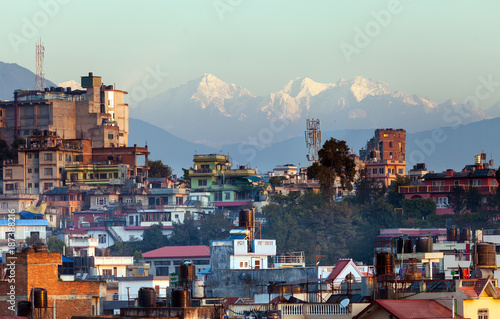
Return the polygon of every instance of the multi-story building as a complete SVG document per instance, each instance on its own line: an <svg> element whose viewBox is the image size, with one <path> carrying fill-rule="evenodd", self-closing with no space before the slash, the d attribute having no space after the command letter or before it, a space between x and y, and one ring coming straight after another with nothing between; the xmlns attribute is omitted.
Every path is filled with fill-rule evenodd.
<svg viewBox="0 0 500 319"><path fill-rule="evenodd" d="M86 201L86 192L88 188L74 184L69 186L59 187L55 187L44 194L45 196L45 203L47 203L48 209L46 210L56 213L59 219L65 220L70 220L74 212L78 212L83 210L87 206Z"/></svg>
<svg viewBox="0 0 500 319"><path fill-rule="evenodd" d="M74 163L83 163L91 159L88 155L91 151L91 142L87 140L62 140L55 132L45 131L43 132L37 131L27 139L26 144L19 147L17 160L8 160L4 161L3 179L4 179L4 194L40 194L49 190L53 187L64 186L65 166Z"/></svg>
<svg viewBox="0 0 500 319"><path fill-rule="evenodd" d="M90 74L81 78L81 85L84 90L77 90L73 91L69 88L47 88L43 91L31 91L15 90L13 101L0 102L0 109L3 115L3 121L0 121L0 132L2 136L9 144L19 137L28 138L35 130L44 131L54 131L64 139L83 139L92 140L94 147L128 146L128 105L124 101L124 96L127 92L114 89L112 85L107 86L101 83L101 77Z"/></svg>
<svg viewBox="0 0 500 319"><path fill-rule="evenodd" d="M366 147L360 150L360 160L364 162L368 177L380 182L387 186L396 179L397 175L406 175L406 131L402 129L377 129L373 138L368 141Z"/></svg>
<svg viewBox="0 0 500 319"><path fill-rule="evenodd" d="M262 179L257 174L255 170L244 166L240 166L236 169L231 169L231 163L227 155L217 154L210 154L206 155L194 155L193 159L194 167L188 171L191 179L191 194L194 195L201 193L210 193L210 202L215 202L216 207L240 207L253 202L259 193L257 189L258 182Z"/></svg>
<svg viewBox="0 0 500 319"><path fill-rule="evenodd" d="M151 273L161 276L167 276L174 272L179 274L180 260L191 261L195 265L196 273L210 267L210 247L201 245L199 246L167 246L143 253L143 259L151 264Z"/></svg>
<svg viewBox="0 0 500 319"><path fill-rule="evenodd" d="M0 219L7 219L9 214L13 212L17 214L23 210L37 203L39 199L39 195L27 194L0 194Z"/></svg>
<svg viewBox="0 0 500 319"><path fill-rule="evenodd" d="M476 161L474 165L466 165L463 170L459 172L449 169L441 173L428 173L423 176L424 185L402 186L399 187L399 193L404 194L405 198L409 198L413 199L420 198L429 198L435 201L437 205L437 215L448 214L453 214L453 210L450 206L449 197L455 187L460 187L466 191L472 188L476 188L481 195L495 194L498 186L495 176L496 171L492 166L492 162L486 164L486 154L483 153L479 159L476 156Z"/></svg>
<svg viewBox="0 0 500 319"><path fill-rule="evenodd" d="M71 164L65 166L65 181L66 185L70 185L72 183L82 183L91 186L111 186L124 185L129 173L129 166L125 164Z"/></svg>

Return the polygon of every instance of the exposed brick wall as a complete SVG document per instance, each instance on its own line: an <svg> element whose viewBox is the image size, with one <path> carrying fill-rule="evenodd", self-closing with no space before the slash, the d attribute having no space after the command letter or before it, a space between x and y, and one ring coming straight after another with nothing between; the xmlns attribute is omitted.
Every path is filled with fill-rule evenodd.
<svg viewBox="0 0 500 319"><path fill-rule="evenodd" d="M58 280L58 267L61 263L62 258L61 253L27 252L13 254L13 257L17 257L15 271L15 283L10 283L7 281L0 281L0 316L10 316L15 315L7 307L11 305L5 299L10 290L11 285L15 285L16 307L18 301L31 299L29 295L32 288L46 288L48 296L48 306L53 307L55 302L56 319L69 318L76 314L87 315L93 315L92 309L99 311L99 297L105 297L106 293L106 289L105 282L85 281L66 282Z"/></svg>

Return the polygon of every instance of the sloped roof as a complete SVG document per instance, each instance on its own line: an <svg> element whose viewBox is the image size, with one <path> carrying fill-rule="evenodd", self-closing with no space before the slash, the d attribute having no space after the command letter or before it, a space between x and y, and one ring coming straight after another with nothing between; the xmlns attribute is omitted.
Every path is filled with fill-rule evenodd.
<svg viewBox="0 0 500 319"><path fill-rule="evenodd" d="M412 300L405 299L401 300L375 300L361 312L352 319L368 318L368 316L364 316L367 312L372 310L375 307L380 307L384 309L396 318L399 319L445 319L452 318L452 311L446 307L434 300ZM462 316L455 314L455 318L463 318Z"/></svg>
<svg viewBox="0 0 500 319"><path fill-rule="evenodd" d="M45 219L19 219L15 220L15 226L48 226L48 221ZM0 226L8 226L9 222L6 218L5 220L0 220Z"/></svg>
<svg viewBox="0 0 500 319"><path fill-rule="evenodd" d="M206 257L210 257L210 250L208 246L204 245L199 245L197 246L166 246L147 252L143 253L143 258L185 258Z"/></svg>
<svg viewBox="0 0 500 319"><path fill-rule="evenodd" d="M479 298L484 290L490 296L496 299L500 299L500 289L494 286L490 279L486 278L487 279L479 279L475 281L474 286L466 287L460 287L460 289L467 297L475 299Z"/></svg>
<svg viewBox="0 0 500 319"><path fill-rule="evenodd" d="M339 260L335 266L335 267L327 278L332 280L339 279L339 278L338 277L344 270L347 267L351 264L358 274L358 275L362 277L363 275L359 270L355 264L353 263L352 259L343 259ZM344 279L345 278L340 278L340 279Z"/></svg>

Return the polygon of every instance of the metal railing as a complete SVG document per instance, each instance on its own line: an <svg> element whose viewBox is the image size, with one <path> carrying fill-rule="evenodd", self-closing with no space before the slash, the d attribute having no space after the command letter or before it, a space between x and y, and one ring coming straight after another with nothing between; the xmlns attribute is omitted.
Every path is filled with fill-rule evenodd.
<svg viewBox="0 0 500 319"><path fill-rule="evenodd" d="M496 192L497 186L482 185L464 185L446 185L436 186L430 185L408 186L399 186L399 193L448 193L452 192L453 188L458 187L463 188L466 192L473 188L477 189L481 193L488 193L492 194Z"/></svg>

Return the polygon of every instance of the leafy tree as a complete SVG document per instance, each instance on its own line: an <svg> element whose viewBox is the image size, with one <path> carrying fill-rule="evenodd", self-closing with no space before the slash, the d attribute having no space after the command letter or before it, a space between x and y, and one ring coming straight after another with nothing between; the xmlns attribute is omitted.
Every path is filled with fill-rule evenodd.
<svg viewBox="0 0 500 319"><path fill-rule="evenodd" d="M208 214L203 220L202 224L200 226L200 233L202 244L207 245L209 244L210 240L218 240L227 239L230 231L233 227L232 222L226 218L222 212L217 212L213 214Z"/></svg>
<svg viewBox="0 0 500 319"><path fill-rule="evenodd" d="M152 160L148 161L149 170L148 175L151 177L171 177L172 173L172 171L171 167L165 164L163 164L161 160Z"/></svg>
<svg viewBox="0 0 500 319"><path fill-rule="evenodd" d="M168 241L170 245L176 246L189 245L200 245L200 231L194 220L191 216L185 216L183 223L174 222L174 228L173 232Z"/></svg>
<svg viewBox="0 0 500 319"><path fill-rule="evenodd" d="M360 170L359 178L355 181L356 195L352 199L355 203L362 204L369 203L383 196L385 189L381 184L377 182L373 179L368 176L367 169Z"/></svg>
<svg viewBox="0 0 500 319"><path fill-rule="evenodd" d="M139 261L143 259L142 252L142 250L138 250L134 251L134 259L135 261Z"/></svg>
<svg viewBox="0 0 500 319"><path fill-rule="evenodd" d="M183 172L183 175L182 180L184 181L191 186L191 179L189 175L189 169L182 168Z"/></svg>
<svg viewBox="0 0 500 319"><path fill-rule="evenodd" d="M148 229L144 230L143 235L142 247L144 251L148 251L156 249L165 246L166 242L165 237L162 232L163 228L162 223L151 225Z"/></svg>
<svg viewBox="0 0 500 319"><path fill-rule="evenodd" d="M403 212L406 217L423 219L427 219L431 215L436 215L436 203L431 199L402 199L401 203L403 210Z"/></svg>
<svg viewBox="0 0 500 319"><path fill-rule="evenodd" d="M280 186L282 185L284 180L286 180L286 177L284 176L272 176L269 180L270 185L272 186L273 190L278 186Z"/></svg>
<svg viewBox="0 0 500 319"><path fill-rule="evenodd" d="M11 157L12 153L10 151L8 143L5 140L1 139L0 140L0 167L3 166L3 161L6 160L13 158Z"/></svg>
<svg viewBox="0 0 500 319"><path fill-rule="evenodd" d="M395 207L399 208L402 207L401 202L404 198L404 194L403 193L399 193L399 187L402 186L409 186L410 184L410 178L406 176L401 175L397 175L396 178L391 184L388 188L387 195L387 202Z"/></svg>
<svg viewBox="0 0 500 319"><path fill-rule="evenodd" d="M318 153L319 161L308 167L307 174L310 179L318 179L324 193L327 197L330 203L332 202L335 183L338 177L340 180L340 185L349 191L353 189L353 184L356 172L354 160L349 155L349 148L345 141L340 141L333 138L328 139Z"/></svg>
<svg viewBox="0 0 500 319"><path fill-rule="evenodd" d="M13 141L10 152L11 154L10 158L13 159L17 159L18 157L18 149L20 145L24 145L26 144L26 140L23 138L17 138L17 139Z"/></svg>
<svg viewBox="0 0 500 319"><path fill-rule="evenodd" d="M465 191L462 187L458 186L456 186L452 188L449 199L449 205L453 210L456 215L461 214L465 212L466 210L466 196Z"/></svg>
<svg viewBox="0 0 500 319"><path fill-rule="evenodd" d="M64 241L56 237L50 237L47 241L48 252L63 252L65 245Z"/></svg>
<svg viewBox="0 0 500 319"><path fill-rule="evenodd" d="M472 213L476 213L480 211L482 200L482 196L479 191L476 187L469 187L469 189L466 193L465 195L466 203L466 210Z"/></svg>
<svg viewBox="0 0 500 319"><path fill-rule="evenodd" d="M35 233L36 234L34 234L30 236L26 237L26 244L31 245L37 244L38 243L42 243L42 241L39 237L39 235Z"/></svg>

